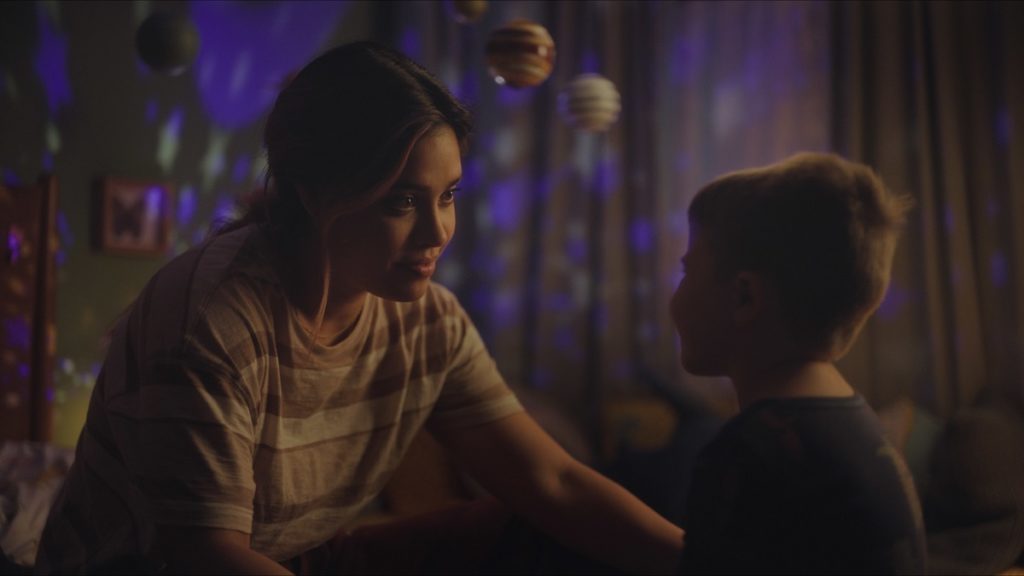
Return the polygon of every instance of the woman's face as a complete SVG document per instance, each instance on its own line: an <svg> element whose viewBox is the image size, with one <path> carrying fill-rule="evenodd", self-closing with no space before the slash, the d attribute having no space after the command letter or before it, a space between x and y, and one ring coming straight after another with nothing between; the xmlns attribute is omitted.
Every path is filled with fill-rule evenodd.
<svg viewBox="0 0 1024 576"><path fill-rule="evenodd" d="M414 145L404 168L392 187L375 203L359 211L341 216L332 227L329 238L332 266L331 293L342 297L369 292L389 300L410 301L420 298L425 292L438 260L454 233L456 221L454 195L462 173L459 143L451 128L446 125L428 131Z"/></svg>

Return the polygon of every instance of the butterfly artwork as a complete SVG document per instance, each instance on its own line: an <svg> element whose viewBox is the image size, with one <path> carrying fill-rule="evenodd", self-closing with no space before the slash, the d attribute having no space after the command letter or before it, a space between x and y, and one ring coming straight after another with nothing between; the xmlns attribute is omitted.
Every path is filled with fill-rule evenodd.
<svg viewBox="0 0 1024 576"><path fill-rule="evenodd" d="M114 236L121 237L128 235L137 240L142 236L143 229L143 211L145 207L144 197L135 195L119 195L113 197L112 224Z"/></svg>
<svg viewBox="0 0 1024 576"><path fill-rule="evenodd" d="M99 189L102 214L99 248L105 252L150 255L163 255L167 248L170 223L169 221L172 190L169 184L141 182L109 178L101 181Z"/></svg>

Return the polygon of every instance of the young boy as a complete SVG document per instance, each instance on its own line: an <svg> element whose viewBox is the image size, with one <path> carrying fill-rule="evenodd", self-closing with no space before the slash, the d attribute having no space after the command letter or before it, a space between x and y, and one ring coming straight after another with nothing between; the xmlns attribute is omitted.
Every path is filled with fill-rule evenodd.
<svg viewBox="0 0 1024 576"><path fill-rule="evenodd" d="M689 208L690 244L683 261L685 274L671 302L671 312L681 339L682 365L692 374L730 377L742 410L702 452L696 465L684 523L686 533L680 573L922 573L925 569L924 535L919 503L908 470L898 453L884 440L874 412L832 364L846 353L869 316L879 306L888 285L893 252L910 201L891 195L871 169L830 154L802 153L770 166L731 173L713 181L699 192Z"/></svg>

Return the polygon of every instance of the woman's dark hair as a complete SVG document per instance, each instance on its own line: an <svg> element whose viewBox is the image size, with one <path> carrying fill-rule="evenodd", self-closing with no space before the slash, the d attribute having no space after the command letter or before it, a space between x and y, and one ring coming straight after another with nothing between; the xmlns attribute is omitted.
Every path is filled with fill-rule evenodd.
<svg viewBox="0 0 1024 576"><path fill-rule="evenodd" d="M404 55L378 43L363 41L337 46L316 58L291 79L279 94L266 123L264 138L268 168L263 190L247 206L244 216L217 232L223 233L253 222L268 222L276 240L288 242L315 229L298 193L299 187L315 197L321 207L342 205L356 207L371 201L380 184L397 175L416 140L433 126L449 125L465 153L471 126L470 114L433 75Z"/></svg>

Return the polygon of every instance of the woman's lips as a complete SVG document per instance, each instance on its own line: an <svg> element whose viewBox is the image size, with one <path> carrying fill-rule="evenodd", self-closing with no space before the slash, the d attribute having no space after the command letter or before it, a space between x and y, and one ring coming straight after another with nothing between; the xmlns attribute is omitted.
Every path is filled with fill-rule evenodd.
<svg viewBox="0 0 1024 576"><path fill-rule="evenodd" d="M417 260L415 261L398 262L399 266L412 272L421 277L429 277L433 275L436 267L436 260Z"/></svg>

